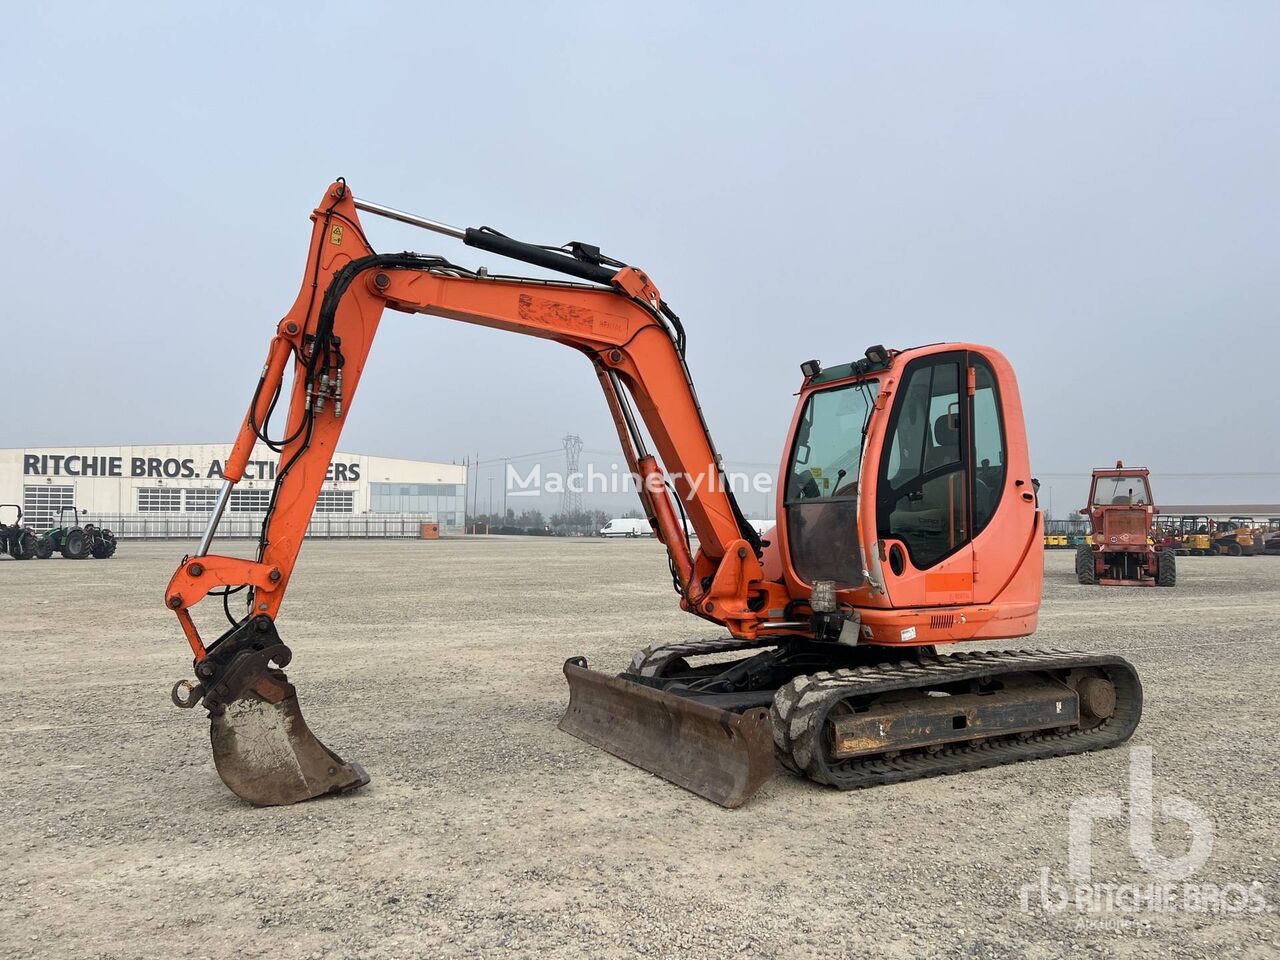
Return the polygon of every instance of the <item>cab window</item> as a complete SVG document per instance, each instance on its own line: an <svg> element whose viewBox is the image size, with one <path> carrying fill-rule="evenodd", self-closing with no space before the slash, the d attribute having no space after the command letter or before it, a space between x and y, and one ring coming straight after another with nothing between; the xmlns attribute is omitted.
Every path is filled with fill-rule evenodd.
<svg viewBox="0 0 1280 960"><path fill-rule="evenodd" d="M974 371L973 422L973 440L974 514L973 531L975 535L985 528L999 506L1006 477L1006 453L1000 409L1000 400L993 372L985 360L971 354L971 365Z"/></svg>
<svg viewBox="0 0 1280 960"><path fill-rule="evenodd" d="M803 581L832 580L841 588L862 583L862 565L857 540L858 487L865 431L878 389L877 381L861 382L814 392L807 399L797 429L786 476L785 503L789 552L794 570Z"/></svg>
<svg viewBox="0 0 1280 960"><path fill-rule="evenodd" d="M943 354L913 363L905 375L889 426L887 450L878 482L877 519L879 537L902 540L913 565L919 569L932 566L970 540L970 516L968 482L969 440L962 400L962 354Z"/></svg>
<svg viewBox="0 0 1280 960"><path fill-rule="evenodd" d="M1123 475L1111 477L1099 477L1095 484L1093 504L1100 506L1130 506L1149 505L1151 501L1150 492L1146 477L1140 475Z"/></svg>
<svg viewBox="0 0 1280 960"><path fill-rule="evenodd" d="M878 388L878 382L871 381L815 392L808 398L799 424L788 473L787 502L854 496L861 466L863 436Z"/></svg>

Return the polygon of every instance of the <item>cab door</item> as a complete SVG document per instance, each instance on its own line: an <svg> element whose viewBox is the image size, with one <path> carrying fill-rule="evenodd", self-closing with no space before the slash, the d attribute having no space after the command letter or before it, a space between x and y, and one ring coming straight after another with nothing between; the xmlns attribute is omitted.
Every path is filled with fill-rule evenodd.
<svg viewBox="0 0 1280 960"><path fill-rule="evenodd" d="M1033 562L1042 564L1043 548L1036 518L1038 507L1031 479L1020 402L1012 368L1002 356L967 352L971 430L974 599L978 604L990 603L999 596L1013 577L1026 567L1025 556L1030 550Z"/></svg>
<svg viewBox="0 0 1280 960"><path fill-rule="evenodd" d="M896 392L881 452L876 488L876 519L879 554L887 591L894 607L970 604L974 596L973 560L974 482L973 422L967 351L959 350L921 356L907 364Z"/></svg>

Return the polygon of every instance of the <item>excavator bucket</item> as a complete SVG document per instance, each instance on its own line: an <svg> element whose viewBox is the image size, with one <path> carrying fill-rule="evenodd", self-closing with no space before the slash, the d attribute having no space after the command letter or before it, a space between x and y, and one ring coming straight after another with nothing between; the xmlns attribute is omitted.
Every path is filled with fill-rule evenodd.
<svg viewBox="0 0 1280 960"><path fill-rule="evenodd" d="M211 719L211 739L216 769L225 784L239 797L257 806L285 805L361 787L370 779L361 766L343 761L312 734L302 716L295 690L280 671L274 670L262 675Z"/></svg>
<svg viewBox="0 0 1280 960"><path fill-rule="evenodd" d="M761 708L735 713L620 678L590 670L582 657L567 660L563 669L570 688L570 700L559 729L722 806L734 809L744 803L775 773L774 745L767 710Z"/></svg>

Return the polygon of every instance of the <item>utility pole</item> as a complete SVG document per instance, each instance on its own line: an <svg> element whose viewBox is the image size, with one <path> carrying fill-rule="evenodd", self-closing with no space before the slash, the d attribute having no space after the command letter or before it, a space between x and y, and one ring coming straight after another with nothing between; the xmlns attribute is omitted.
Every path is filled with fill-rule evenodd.
<svg viewBox="0 0 1280 960"><path fill-rule="evenodd" d="M583 513L583 500L580 481L580 458L583 442L580 436L568 434L563 439L566 461L566 472L564 488L562 496L562 512L567 516L573 516ZM572 490L573 485L578 487L577 491Z"/></svg>
<svg viewBox="0 0 1280 960"><path fill-rule="evenodd" d="M509 458L504 458L504 470L502 490L502 516L505 524L507 514L507 504L506 506L509 471Z"/></svg>
<svg viewBox="0 0 1280 960"><path fill-rule="evenodd" d="M474 459L475 470L475 490L473 496L473 506L472 513L473 517L478 516L478 502L479 476L479 471L480 457L478 451Z"/></svg>

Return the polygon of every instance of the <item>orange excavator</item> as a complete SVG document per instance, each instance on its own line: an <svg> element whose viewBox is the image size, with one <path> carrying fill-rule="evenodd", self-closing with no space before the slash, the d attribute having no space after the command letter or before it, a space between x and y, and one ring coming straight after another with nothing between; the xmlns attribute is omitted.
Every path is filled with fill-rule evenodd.
<svg viewBox="0 0 1280 960"><path fill-rule="evenodd" d="M230 790L255 805L284 804L361 787L370 780L360 765L343 761L310 733L286 674L292 655L275 626L306 530L384 310L426 314L557 341L584 354L599 380L649 521L667 551L681 609L725 628L727 636L646 647L618 677L595 671L580 657L564 664L570 697L560 729L726 807L739 806L781 767L821 783L848 789L1110 747L1128 738L1141 717L1142 689L1134 668L1119 656L1065 651L1001 650L938 655L938 645L1025 637L1036 628L1043 571L1042 529L1015 372L998 350L957 342L902 350L873 346L855 361L826 368L808 360L781 466L776 528L764 539L744 517L727 482L685 363L685 329L647 274L580 242L550 247L518 241L487 227L461 229L358 198L339 179L316 208L302 289L278 328L224 472L225 481L197 552L183 559L164 593L193 650L195 679L173 685L175 704L208 709L215 766ZM374 252L361 225L360 212L418 226L478 249L573 278L558 282L466 269L436 255ZM210 553L219 520L257 442L269 445L280 459L254 560ZM191 612L210 595L219 599L229 626L206 645ZM289 405L283 428L273 435L269 421L286 393Z"/></svg>

